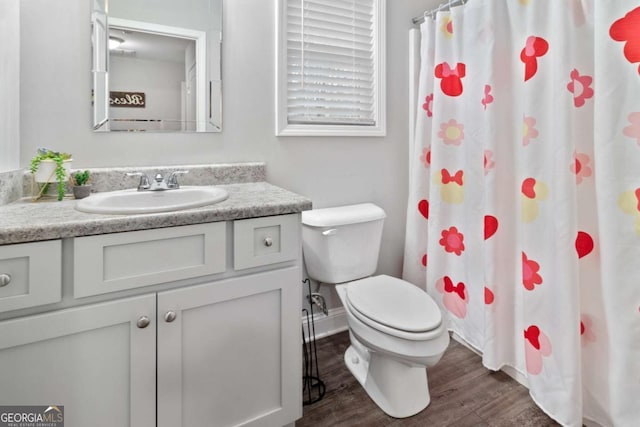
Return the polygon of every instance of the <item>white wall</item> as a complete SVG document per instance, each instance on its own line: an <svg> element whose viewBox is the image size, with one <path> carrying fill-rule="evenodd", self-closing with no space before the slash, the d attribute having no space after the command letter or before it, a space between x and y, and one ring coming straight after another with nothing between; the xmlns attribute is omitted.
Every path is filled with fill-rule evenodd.
<svg viewBox="0 0 640 427"><path fill-rule="evenodd" d="M436 5L439 0L387 0L387 136L380 138L350 137L274 137L275 27L275 0L233 0L224 2L223 79L223 132L219 134L175 134L93 133L90 129L90 51L89 0L68 0L63 3L46 0L22 0L22 143L21 164L25 167L38 146L45 146L73 153L76 167L124 166L254 161L266 161L269 182L312 198L315 208L371 201L383 207L387 215L378 272L397 276L401 273L405 226L408 171L408 29L413 27L411 18ZM329 305L340 305L332 297Z"/></svg>
<svg viewBox="0 0 640 427"><path fill-rule="evenodd" d="M1 0L0 5L0 141L0 173L20 168L20 141L19 137L20 115L20 21L20 0Z"/></svg>
<svg viewBox="0 0 640 427"><path fill-rule="evenodd" d="M182 102L181 83L185 81L185 62L166 61L111 55L109 79L110 91L132 91L145 93L145 108L110 107L109 113L112 118L142 119L149 120L166 120L163 129L172 129L179 130L181 126L181 109ZM142 124L133 128L158 129L153 123L148 126ZM127 129L127 124L118 125L113 122L111 128Z"/></svg>

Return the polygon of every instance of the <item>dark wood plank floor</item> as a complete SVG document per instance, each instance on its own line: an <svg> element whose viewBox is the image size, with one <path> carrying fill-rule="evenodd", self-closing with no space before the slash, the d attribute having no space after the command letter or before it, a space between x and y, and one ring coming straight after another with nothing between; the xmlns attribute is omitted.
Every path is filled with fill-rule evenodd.
<svg viewBox="0 0 640 427"><path fill-rule="evenodd" d="M480 357L462 345L452 340L450 346L440 362L429 370L428 376L432 402L424 411L410 418L396 419L389 417L374 404L344 364L343 355L349 344L348 332L344 332L317 341L320 376L326 385L326 394L323 400L305 407L303 418L296 422L296 427L315 426L365 426L369 427L384 426L431 427L442 426L541 427L558 425L538 408L529 397L528 390L502 372L491 372L482 366Z"/></svg>

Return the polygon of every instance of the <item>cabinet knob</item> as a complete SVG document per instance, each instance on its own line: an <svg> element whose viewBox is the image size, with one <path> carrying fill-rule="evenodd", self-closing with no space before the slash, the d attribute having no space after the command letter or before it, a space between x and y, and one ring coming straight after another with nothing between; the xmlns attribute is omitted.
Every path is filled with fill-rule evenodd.
<svg viewBox="0 0 640 427"><path fill-rule="evenodd" d="M271 247L273 245L273 241L271 237L266 237L264 240L264 245L268 247Z"/></svg>
<svg viewBox="0 0 640 427"><path fill-rule="evenodd" d="M4 273L2 274L0 274L0 287L3 287L8 285L11 281L11 275Z"/></svg>
<svg viewBox="0 0 640 427"><path fill-rule="evenodd" d="M173 311L167 311L164 316L164 320L168 323L173 322L176 318L177 317L175 312Z"/></svg>
<svg viewBox="0 0 640 427"><path fill-rule="evenodd" d="M137 327L143 329L147 327L150 323L150 319L146 316L142 316L138 319L137 323Z"/></svg>

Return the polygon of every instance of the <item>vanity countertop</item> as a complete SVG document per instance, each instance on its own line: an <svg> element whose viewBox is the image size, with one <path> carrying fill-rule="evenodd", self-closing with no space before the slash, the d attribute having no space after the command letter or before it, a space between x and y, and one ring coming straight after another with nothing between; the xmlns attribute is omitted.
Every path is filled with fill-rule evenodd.
<svg viewBox="0 0 640 427"><path fill-rule="evenodd" d="M75 210L75 200L32 202L28 197L0 207L0 245L83 236L177 226L202 223L295 213L310 209L312 200L262 181L246 183L218 185L229 193L228 199L213 205L197 208L171 212L133 215L108 215L84 213Z"/></svg>

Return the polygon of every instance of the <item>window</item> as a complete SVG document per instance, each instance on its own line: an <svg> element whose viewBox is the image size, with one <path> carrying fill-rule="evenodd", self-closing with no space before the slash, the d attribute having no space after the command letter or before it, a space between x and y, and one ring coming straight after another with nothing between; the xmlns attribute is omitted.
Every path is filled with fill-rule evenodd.
<svg viewBox="0 0 640 427"><path fill-rule="evenodd" d="M384 38L384 22L385 0L279 0L278 21L279 34L278 41L276 135L328 135L385 136Z"/></svg>

